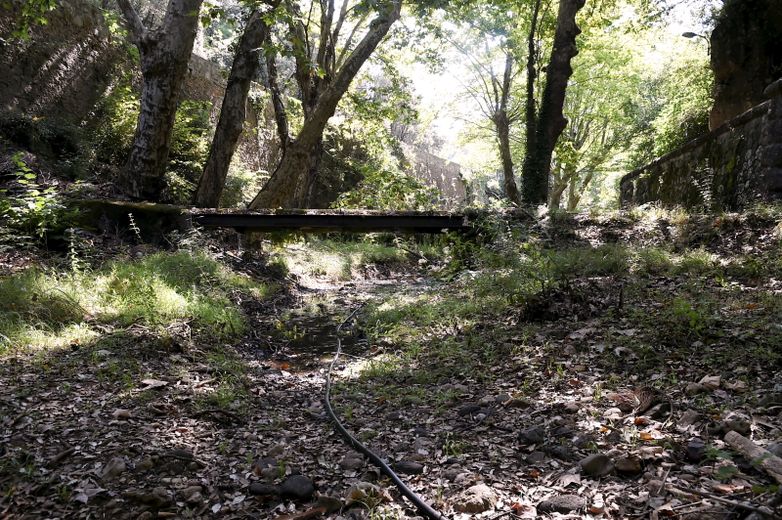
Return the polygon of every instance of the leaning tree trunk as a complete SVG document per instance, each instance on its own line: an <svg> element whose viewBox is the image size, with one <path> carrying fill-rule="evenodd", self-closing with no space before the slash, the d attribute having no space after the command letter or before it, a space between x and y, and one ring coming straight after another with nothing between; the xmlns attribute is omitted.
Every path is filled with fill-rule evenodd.
<svg viewBox="0 0 782 520"><path fill-rule="evenodd" d="M249 205L250 209L305 206L310 195L314 177L312 171L317 168L321 152L320 145L326 125L355 76L401 14L401 0L394 0L386 11L373 20L367 33L347 59L332 82L322 91L305 121L297 137L289 143L278 167L262 190Z"/></svg>
<svg viewBox="0 0 782 520"><path fill-rule="evenodd" d="M198 13L203 0L170 0L162 26L154 30L145 28L137 13L128 0L117 0L140 55L142 78L142 86L140 112L130 155L119 180L121 186L128 195L134 198L157 200L162 189L163 179L167 164L180 89L186 76L199 21Z"/></svg>
<svg viewBox="0 0 782 520"><path fill-rule="evenodd" d="M533 146L528 148L523 167L523 186L525 202L531 204L546 204L548 196L548 186L553 150L560 135L568 123L564 116L563 110L567 84L572 73L571 59L577 55L576 38L580 32L575 19L578 12L585 4L585 0L560 0L557 22L553 46L546 74L546 82L538 115Z"/></svg>
<svg viewBox="0 0 782 520"><path fill-rule="evenodd" d="M256 10L251 14L237 48L224 96L219 119L206 163L195 196L195 205L199 207L217 207L223 190L229 167L244 126L247 100L252 80L256 75L260 66L259 50L269 35L269 27L264 18L264 13Z"/></svg>

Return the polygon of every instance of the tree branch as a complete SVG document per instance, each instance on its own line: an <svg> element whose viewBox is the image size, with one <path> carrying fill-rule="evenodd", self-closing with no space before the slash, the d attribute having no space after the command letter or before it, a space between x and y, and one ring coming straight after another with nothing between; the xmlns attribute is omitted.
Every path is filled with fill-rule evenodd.
<svg viewBox="0 0 782 520"><path fill-rule="evenodd" d="M128 0L117 0L117 3L122 13L125 25L130 32L132 37L136 42L140 42L146 36L146 29L138 13Z"/></svg>

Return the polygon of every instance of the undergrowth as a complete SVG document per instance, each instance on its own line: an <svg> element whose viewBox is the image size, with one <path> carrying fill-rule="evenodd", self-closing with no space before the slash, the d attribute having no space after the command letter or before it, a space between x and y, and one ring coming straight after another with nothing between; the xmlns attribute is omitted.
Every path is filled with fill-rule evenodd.
<svg viewBox="0 0 782 520"><path fill-rule="evenodd" d="M230 297L233 291L242 291L255 298L263 298L271 288L229 270L202 253L155 253L138 261L118 260L96 270L82 270L60 273L51 270L31 269L0 280L0 353L29 347L52 348L94 340L102 325L125 327L136 324L152 328L161 328L176 320L188 321L195 334L215 340L228 340L238 337L244 331L244 320L240 310Z"/></svg>

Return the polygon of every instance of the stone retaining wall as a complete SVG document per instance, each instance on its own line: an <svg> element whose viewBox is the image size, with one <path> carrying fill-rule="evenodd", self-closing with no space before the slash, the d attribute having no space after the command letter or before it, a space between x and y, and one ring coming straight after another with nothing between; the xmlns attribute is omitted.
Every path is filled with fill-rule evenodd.
<svg viewBox="0 0 782 520"><path fill-rule="evenodd" d="M717 210L740 208L757 201L782 198L782 80L774 83L766 89L767 100L680 148L623 177L620 182L620 199L623 206L656 201L668 205L679 205Z"/></svg>

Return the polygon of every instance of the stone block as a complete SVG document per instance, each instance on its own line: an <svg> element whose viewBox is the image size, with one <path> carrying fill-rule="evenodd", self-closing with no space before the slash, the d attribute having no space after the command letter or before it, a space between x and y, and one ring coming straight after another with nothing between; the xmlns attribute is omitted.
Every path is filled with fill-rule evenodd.
<svg viewBox="0 0 782 520"><path fill-rule="evenodd" d="M764 147L762 151L762 164L766 166L773 167L782 167L782 143L778 144L768 144Z"/></svg>

